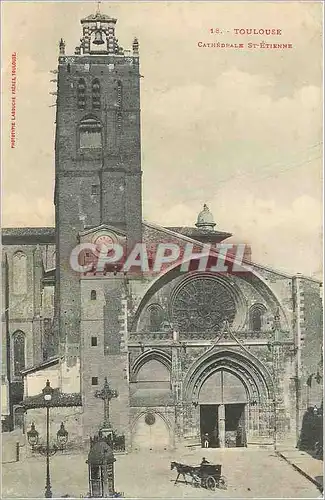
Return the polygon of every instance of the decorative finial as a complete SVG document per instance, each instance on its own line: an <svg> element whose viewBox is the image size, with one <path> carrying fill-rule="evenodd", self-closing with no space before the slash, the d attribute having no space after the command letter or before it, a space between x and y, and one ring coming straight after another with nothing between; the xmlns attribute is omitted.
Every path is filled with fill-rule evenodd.
<svg viewBox="0 0 325 500"><path fill-rule="evenodd" d="M96 15L100 15L100 8L101 0L98 0L97 2L97 6Z"/></svg>

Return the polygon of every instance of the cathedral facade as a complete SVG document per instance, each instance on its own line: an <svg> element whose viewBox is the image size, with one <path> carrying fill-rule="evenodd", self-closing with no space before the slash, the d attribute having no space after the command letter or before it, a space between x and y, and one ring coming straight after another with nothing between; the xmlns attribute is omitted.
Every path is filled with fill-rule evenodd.
<svg viewBox="0 0 325 500"><path fill-rule="evenodd" d="M103 401L98 395L107 379L111 388L117 391L109 406L109 422L117 433L125 435L127 449L168 449L182 445L201 445L206 438L210 447L251 446L298 438L303 414L308 406L320 403L322 391L320 383L308 384L309 376L318 374L321 358L322 340L320 282L308 277L281 273L250 261L248 251L249 271L241 273L212 271L201 267L197 255L210 245L216 246L232 235L218 230L206 204L192 227L162 227L142 220L139 43L135 38L131 50L123 50L115 36L116 20L98 12L81 20L82 38L73 55L66 55L64 40L59 45L55 150L55 228L10 228L2 231L3 251L2 267L4 308L3 323L3 429L8 430L20 425L25 432L33 421L44 436L44 406L39 395L47 379L56 391L51 426L54 433L62 421L69 433L69 441L81 445L104 425ZM147 272L128 272L118 263L96 268L98 256L92 248L116 242L128 255L139 242L148 249L163 243L181 249L182 255L191 247L193 251L185 267L178 262L159 270L151 267ZM77 246L80 250L78 260L83 272L75 271L70 259Z"/></svg>

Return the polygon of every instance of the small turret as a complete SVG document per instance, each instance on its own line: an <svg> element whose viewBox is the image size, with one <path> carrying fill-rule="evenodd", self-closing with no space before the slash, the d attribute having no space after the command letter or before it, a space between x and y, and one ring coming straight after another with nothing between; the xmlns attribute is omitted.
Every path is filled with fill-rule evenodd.
<svg viewBox="0 0 325 500"><path fill-rule="evenodd" d="M213 215L206 204L204 204L203 209L198 215L197 221L195 225L198 229L203 230L207 230L212 231L216 225Z"/></svg>
<svg viewBox="0 0 325 500"><path fill-rule="evenodd" d="M65 55L65 43L63 39L61 38L60 42L59 43L59 52L60 56Z"/></svg>
<svg viewBox="0 0 325 500"><path fill-rule="evenodd" d="M133 55L138 55L139 53L139 43L137 38L134 38L133 45L132 44L133 51Z"/></svg>

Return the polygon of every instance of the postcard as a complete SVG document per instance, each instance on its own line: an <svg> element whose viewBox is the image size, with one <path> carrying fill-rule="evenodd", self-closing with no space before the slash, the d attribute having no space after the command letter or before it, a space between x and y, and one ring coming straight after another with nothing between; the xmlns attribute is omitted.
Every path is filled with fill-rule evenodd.
<svg viewBox="0 0 325 500"><path fill-rule="evenodd" d="M6 1L1 4L2 84L2 498L318 498L323 492L322 190L323 186L323 4L319 1L208 1L101 1Z"/></svg>

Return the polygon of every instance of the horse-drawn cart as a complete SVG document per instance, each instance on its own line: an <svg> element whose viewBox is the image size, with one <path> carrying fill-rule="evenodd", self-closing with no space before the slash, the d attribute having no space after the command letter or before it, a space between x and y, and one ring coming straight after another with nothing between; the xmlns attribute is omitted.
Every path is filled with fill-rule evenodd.
<svg viewBox="0 0 325 500"><path fill-rule="evenodd" d="M183 464L176 462L171 462L171 470L176 469L178 474L174 484L176 484L180 475L182 475L187 485L186 475L190 476L192 480L191 484L196 487L202 487L213 491L217 486L217 488L226 489L227 485L226 478L221 474L221 470L222 466L220 464L216 465L208 463L203 463L199 466L191 466Z"/></svg>
<svg viewBox="0 0 325 500"><path fill-rule="evenodd" d="M198 467L193 468L193 482L194 486L200 486L210 490L215 490L216 487L224 489L227 487L226 481L225 477L221 475L221 465L203 464Z"/></svg>

